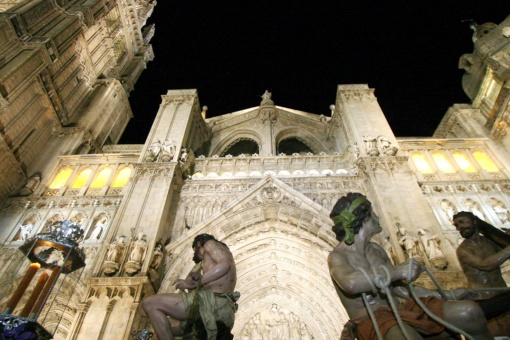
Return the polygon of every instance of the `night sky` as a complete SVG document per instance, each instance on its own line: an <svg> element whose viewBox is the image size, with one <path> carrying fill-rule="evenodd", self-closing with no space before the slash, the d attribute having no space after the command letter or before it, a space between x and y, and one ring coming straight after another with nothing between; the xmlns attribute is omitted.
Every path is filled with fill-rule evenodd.
<svg viewBox="0 0 510 340"><path fill-rule="evenodd" d="M208 118L260 105L263 92L269 90L276 105L317 114L330 115L329 106L335 102L337 84L363 83L374 89L380 105L397 137L416 136L431 136L450 105L470 102L461 87L462 70L457 69L460 55L473 52L472 31L464 19L472 19L480 24L490 21L499 24L510 14L510 0L498 0L360 1L329 0L270 1L230 0L212 1L178 0L159 0L147 24L156 23L155 35L152 41L155 57L143 73L130 96L134 117L129 124L120 142L124 144L140 144L144 143L161 102L161 97L169 89L197 88L201 106L208 105Z"/></svg>

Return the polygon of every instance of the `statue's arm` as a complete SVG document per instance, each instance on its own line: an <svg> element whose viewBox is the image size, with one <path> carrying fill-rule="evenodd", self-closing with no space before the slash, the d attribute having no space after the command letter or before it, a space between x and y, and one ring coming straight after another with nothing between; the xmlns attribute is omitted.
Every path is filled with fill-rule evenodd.
<svg viewBox="0 0 510 340"><path fill-rule="evenodd" d="M496 269L510 257L510 245L501 250L494 253L488 256L483 257L476 254L476 252L466 248L462 247L457 248L457 257L460 261L465 263L472 267L482 271L490 271Z"/></svg>
<svg viewBox="0 0 510 340"><path fill-rule="evenodd" d="M351 263L348 262L344 254L333 252L329 256L328 261L331 277L343 291L349 294L357 294L372 291L372 286L370 282L374 283L376 275L372 270L365 270L365 274L356 268L359 268L361 264ZM385 252L381 247L382 252L377 252L387 260L380 263L387 262L391 278L390 277L391 282L397 281L403 279L403 271L398 267L392 266Z"/></svg>

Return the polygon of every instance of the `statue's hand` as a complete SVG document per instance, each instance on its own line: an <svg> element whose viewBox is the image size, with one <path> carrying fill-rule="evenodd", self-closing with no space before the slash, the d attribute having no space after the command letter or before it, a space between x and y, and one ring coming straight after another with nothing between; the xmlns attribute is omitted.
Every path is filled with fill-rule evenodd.
<svg viewBox="0 0 510 340"><path fill-rule="evenodd" d="M473 300L477 298L478 294L475 290L467 288L458 288L453 290L453 295L451 290L450 292L449 292L451 296L449 296L450 299L459 300Z"/></svg>
<svg viewBox="0 0 510 340"><path fill-rule="evenodd" d="M414 282L425 269L423 265L419 262L413 259L405 262L401 264L396 267L399 271L401 275L401 279L410 282Z"/></svg>
<svg viewBox="0 0 510 340"><path fill-rule="evenodd" d="M197 288L198 282L191 282L188 280L179 279L175 282L174 283L176 288L179 289L183 290L186 289L193 289Z"/></svg>

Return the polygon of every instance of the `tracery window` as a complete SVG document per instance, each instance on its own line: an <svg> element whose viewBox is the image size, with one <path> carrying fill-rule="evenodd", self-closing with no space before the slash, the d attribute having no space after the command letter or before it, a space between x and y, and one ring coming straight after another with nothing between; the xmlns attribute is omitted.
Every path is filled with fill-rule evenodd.
<svg viewBox="0 0 510 340"><path fill-rule="evenodd" d="M479 151L472 152L475 159L481 167L484 170L488 172L498 172L499 170L492 160L488 155L483 152Z"/></svg>
<svg viewBox="0 0 510 340"><path fill-rule="evenodd" d="M60 170L52 182L49 187L51 189L59 189L65 185L69 179L73 171L71 168L67 168Z"/></svg>
<svg viewBox="0 0 510 340"><path fill-rule="evenodd" d="M444 154L439 152L436 152L431 155L439 169L444 173L454 173L456 172Z"/></svg>
<svg viewBox="0 0 510 340"><path fill-rule="evenodd" d="M419 153L414 153L411 157L416 167L420 172L425 174L429 173L433 173L433 171L428 162L423 154Z"/></svg>
<svg viewBox="0 0 510 340"><path fill-rule="evenodd" d="M453 152L453 157L458 166L465 172L468 173L477 172L477 170L473 165L471 162L464 153L460 152L455 152L454 154Z"/></svg>
<svg viewBox="0 0 510 340"><path fill-rule="evenodd" d="M110 167L102 169L98 174L97 173L90 187L93 188L101 188L106 185L107 182L110 177L112 170Z"/></svg>
<svg viewBox="0 0 510 340"><path fill-rule="evenodd" d="M112 187L120 188L125 186L129 180L131 173L131 168L127 167L123 167L117 174L113 182Z"/></svg>
<svg viewBox="0 0 510 340"><path fill-rule="evenodd" d="M84 169L86 170L82 170L75 180L71 186L72 189L82 188L87 182L92 172L92 170L90 169Z"/></svg>

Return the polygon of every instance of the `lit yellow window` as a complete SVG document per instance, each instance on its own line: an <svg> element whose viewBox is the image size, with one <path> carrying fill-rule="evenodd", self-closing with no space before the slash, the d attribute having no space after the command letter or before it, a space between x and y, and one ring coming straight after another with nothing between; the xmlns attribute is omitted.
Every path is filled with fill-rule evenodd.
<svg viewBox="0 0 510 340"><path fill-rule="evenodd" d="M476 150L473 154L474 157L478 163L482 168L483 169L488 172L498 172L499 170L489 156L483 152L477 151Z"/></svg>
<svg viewBox="0 0 510 340"><path fill-rule="evenodd" d="M429 164L423 155L419 153L415 153L411 156L412 158L414 163L418 170L422 173L431 173L433 172Z"/></svg>
<svg viewBox="0 0 510 340"><path fill-rule="evenodd" d="M127 183L129 179L131 173L131 169L129 167L125 167L119 171L112 185L112 187L124 187Z"/></svg>
<svg viewBox="0 0 510 340"><path fill-rule="evenodd" d="M59 189L65 185L70 177L73 171L71 168L67 168L60 170L53 181L50 186L50 189Z"/></svg>
<svg viewBox="0 0 510 340"><path fill-rule="evenodd" d="M432 157L434 160L439 169L444 173L455 173L455 170L448 161L443 153L442 153L437 152L432 154Z"/></svg>
<svg viewBox="0 0 510 340"><path fill-rule="evenodd" d="M97 174L92 183L90 187L93 188L102 188L107 182L111 174L111 168L107 168L103 169Z"/></svg>
<svg viewBox="0 0 510 340"><path fill-rule="evenodd" d="M86 169L82 171L81 171L77 178L76 178L71 186L71 188L73 188L74 189L83 187L87 182L92 172L92 170L90 169Z"/></svg>
<svg viewBox="0 0 510 340"><path fill-rule="evenodd" d="M454 154L453 152L453 157L459 167L465 172L469 173L473 172L477 172L476 168L475 168L466 156L466 155L460 152L455 152Z"/></svg>

